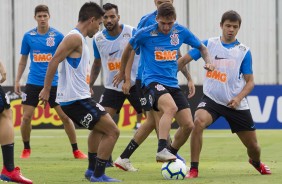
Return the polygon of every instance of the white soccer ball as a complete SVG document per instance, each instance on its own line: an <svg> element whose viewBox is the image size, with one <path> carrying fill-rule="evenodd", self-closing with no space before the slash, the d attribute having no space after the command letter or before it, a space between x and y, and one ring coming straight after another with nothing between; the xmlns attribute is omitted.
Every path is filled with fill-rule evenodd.
<svg viewBox="0 0 282 184"><path fill-rule="evenodd" d="M180 180L184 179L187 171L187 167L186 166L181 160L177 159L175 161L171 161L163 163L161 170L162 176L167 180Z"/></svg>

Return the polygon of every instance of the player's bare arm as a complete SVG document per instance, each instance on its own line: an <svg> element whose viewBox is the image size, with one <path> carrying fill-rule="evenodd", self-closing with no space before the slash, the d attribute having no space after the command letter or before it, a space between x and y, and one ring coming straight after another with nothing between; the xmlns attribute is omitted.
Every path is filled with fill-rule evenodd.
<svg viewBox="0 0 282 184"><path fill-rule="evenodd" d="M235 109L238 107L242 99L245 97L253 90L254 86L254 79L253 74L248 74L246 75L247 74L243 75L244 79L245 79L246 83L244 87L240 93L235 97L227 104L228 106L229 107Z"/></svg>
<svg viewBox="0 0 282 184"><path fill-rule="evenodd" d="M22 55L19 62L18 67L17 75L16 78L15 82L14 91L16 94L21 95L21 93L20 80L25 70L27 64L28 56L29 55Z"/></svg>
<svg viewBox="0 0 282 184"><path fill-rule="evenodd" d="M40 93L39 96L39 100L42 100L42 104L46 105L48 101L50 93L51 85L53 79L59 64L59 63L63 61L67 56L76 58L81 56L81 41L82 43L81 37L77 34L72 34L74 35L69 35L64 38L64 39L58 47L55 54L49 63L44 82L44 87Z"/></svg>
<svg viewBox="0 0 282 184"><path fill-rule="evenodd" d="M1 75L0 84L4 82L6 79L6 70L4 66L0 60L0 73Z"/></svg>
<svg viewBox="0 0 282 184"><path fill-rule="evenodd" d="M94 62L91 69L90 80L90 85L89 83L91 95L94 95L94 92L92 88L95 82L96 81L101 70L101 60L100 58L96 58L95 57Z"/></svg>
<svg viewBox="0 0 282 184"><path fill-rule="evenodd" d="M181 71L182 73L186 78L187 79L189 92L188 97L189 98L193 97L195 94L195 86L190 73L188 70L187 65L183 66L185 67L182 67Z"/></svg>
<svg viewBox="0 0 282 184"><path fill-rule="evenodd" d="M215 68L213 64L212 66L211 59L211 58L208 51L207 47L203 44L201 44L200 48L199 46L199 50L201 54L201 55L205 62L204 68L209 71L213 71Z"/></svg>
<svg viewBox="0 0 282 184"><path fill-rule="evenodd" d="M130 80L131 75L132 65L134 61L133 56L134 58L135 52L130 44L127 44L127 45L122 55L121 61L126 60L126 64L127 63L125 67L125 79L123 87L122 85L122 89L124 93L125 94L129 94L130 87L130 83L131 79Z"/></svg>
<svg viewBox="0 0 282 184"><path fill-rule="evenodd" d="M182 71L182 68L193 60L193 59L188 53L186 54L177 60L178 64L178 70L181 71Z"/></svg>

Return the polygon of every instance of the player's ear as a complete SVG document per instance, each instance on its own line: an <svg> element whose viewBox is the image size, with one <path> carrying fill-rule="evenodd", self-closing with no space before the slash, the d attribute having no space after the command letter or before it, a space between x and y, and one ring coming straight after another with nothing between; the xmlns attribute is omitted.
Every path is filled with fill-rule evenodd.
<svg viewBox="0 0 282 184"><path fill-rule="evenodd" d="M118 15L118 22L120 19L120 15Z"/></svg>

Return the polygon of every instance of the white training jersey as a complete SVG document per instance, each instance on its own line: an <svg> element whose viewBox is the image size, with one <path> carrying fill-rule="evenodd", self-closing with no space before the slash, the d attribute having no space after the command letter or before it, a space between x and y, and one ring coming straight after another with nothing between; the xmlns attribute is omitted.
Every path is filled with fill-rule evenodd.
<svg viewBox="0 0 282 184"><path fill-rule="evenodd" d="M90 55L86 40L84 36L76 29L75 29L71 31L70 31L67 36L71 34L78 34L81 36L82 48L82 52L80 60L77 61L79 62L75 64L72 62L70 62L70 58L67 58L63 61L60 64L59 76L57 92L56 102L66 102L83 99L89 98L91 97L89 84L90 80Z"/></svg>
<svg viewBox="0 0 282 184"><path fill-rule="evenodd" d="M240 68L243 60L245 56L249 49L249 48L242 44L241 43L232 48L226 48L221 44L220 36L215 38L210 38L208 41L207 47L212 58L212 62L215 66L215 70L207 72L204 80L203 89L204 94L213 100L217 103L222 105L227 106L228 102L236 96L241 92L246 83L246 82L243 76L240 72ZM249 109L249 105L245 97L240 103L236 110L242 110Z"/></svg>
<svg viewBox="0 0 282 184"><path fill-rule="evenodd" d="M119 70L121 65L121 57L124 50L127 44L131 38L132 37L132 33L134 28L128 25L123 25L123 29L120 35L114 40L108 40L104 35L102 31L97 33L95 36L94 40L97 46L101 59L102 66L103 70L103 81L105 88L114 90L118 91L122 91L122 86L123 82L119 84L118 88L114 87L112 82L115 75ZM139 58L139 55L135 55L134 61L132 66L131 75L131 85L134 85L135 83L136 76Z"/></svg>

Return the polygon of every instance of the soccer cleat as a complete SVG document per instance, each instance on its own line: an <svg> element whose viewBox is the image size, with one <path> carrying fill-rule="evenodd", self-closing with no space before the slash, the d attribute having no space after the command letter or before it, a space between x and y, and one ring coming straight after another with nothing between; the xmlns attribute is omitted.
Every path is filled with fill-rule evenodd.
<svg viewBox="0 0 282 184"><path fill-rule="evenodd" d="M85 172L85 178L90 181L90 179L94 172L93 170L87 169Z"/></svg>
<svg viewBox="0 0 282 184"><path fill-rule="evenodd" d="M20 158L25 159L29 158L31 153L31 149L24 149L22 152L21 156L20 157Z"/></svg>
<svg viewBox="0 0 282 184"><path fill-rule="evenodd" d="M267 175L272 173L271 172L268 166L261 162L260 163L260 167L258 168L254 167L257 171L263 175ZM254 166L252 163L252 161L253 160L249 159L249 163L253 166Z"/></svg>
<svg viewBox="0 0 282 184"><path fill-rule="evenodd" d="M122 160L120 156L114 163L114 164L116 167L121 169L125 171L135 172L139 170L135 168L134 168L129 159L125 158L123 159Z"/></svg>
<svg viewBox="0 0 282 184"><path fill-rule="evenodd" d="M175 160L178 158L166 149L168 148L164 148L164 149L156 154L156 161L159 162L166 162L170 161Z"/></svg>
<svg viewBox="0 0 282 184"><path fill-rule="evenodd" d="M0 178L1 178L1 180L9 182L14 182L24 184L32 184L32 181L31 180L26 178L21 174L20 169L19 167L14 168L14 170L10 172L6 170L5 166L2 170Z"/></svg>
<svg viewBox="0 0 282 184"><path fill-rule="evenodd" d="M78 150L74 150L76 151L73 151L74 158L77 159L84 159L88 158L87 155L85 155L82 151Z"/></svg>
<svg viewBox="0 0 282 184"><path fill-rule="evenodd" d="M186 160L178 154L174 155L178 158L177 159L181 160L186 166Z"/></svg>
<svg viewBox="0 0 282 184"><path fill-rule="evenodd" d="M103 175L97 178L93 175L91 176L90 181L91 182L120 182L122 181L112 178L109 177L104 174Z"/></svg>
<svg viewBox="0 0 282 184"><path fill-rule="evenodd" d="M198 169L192 168L191 168L188 173L185 177L186 178L197 178L198 176Z"/></svg>

